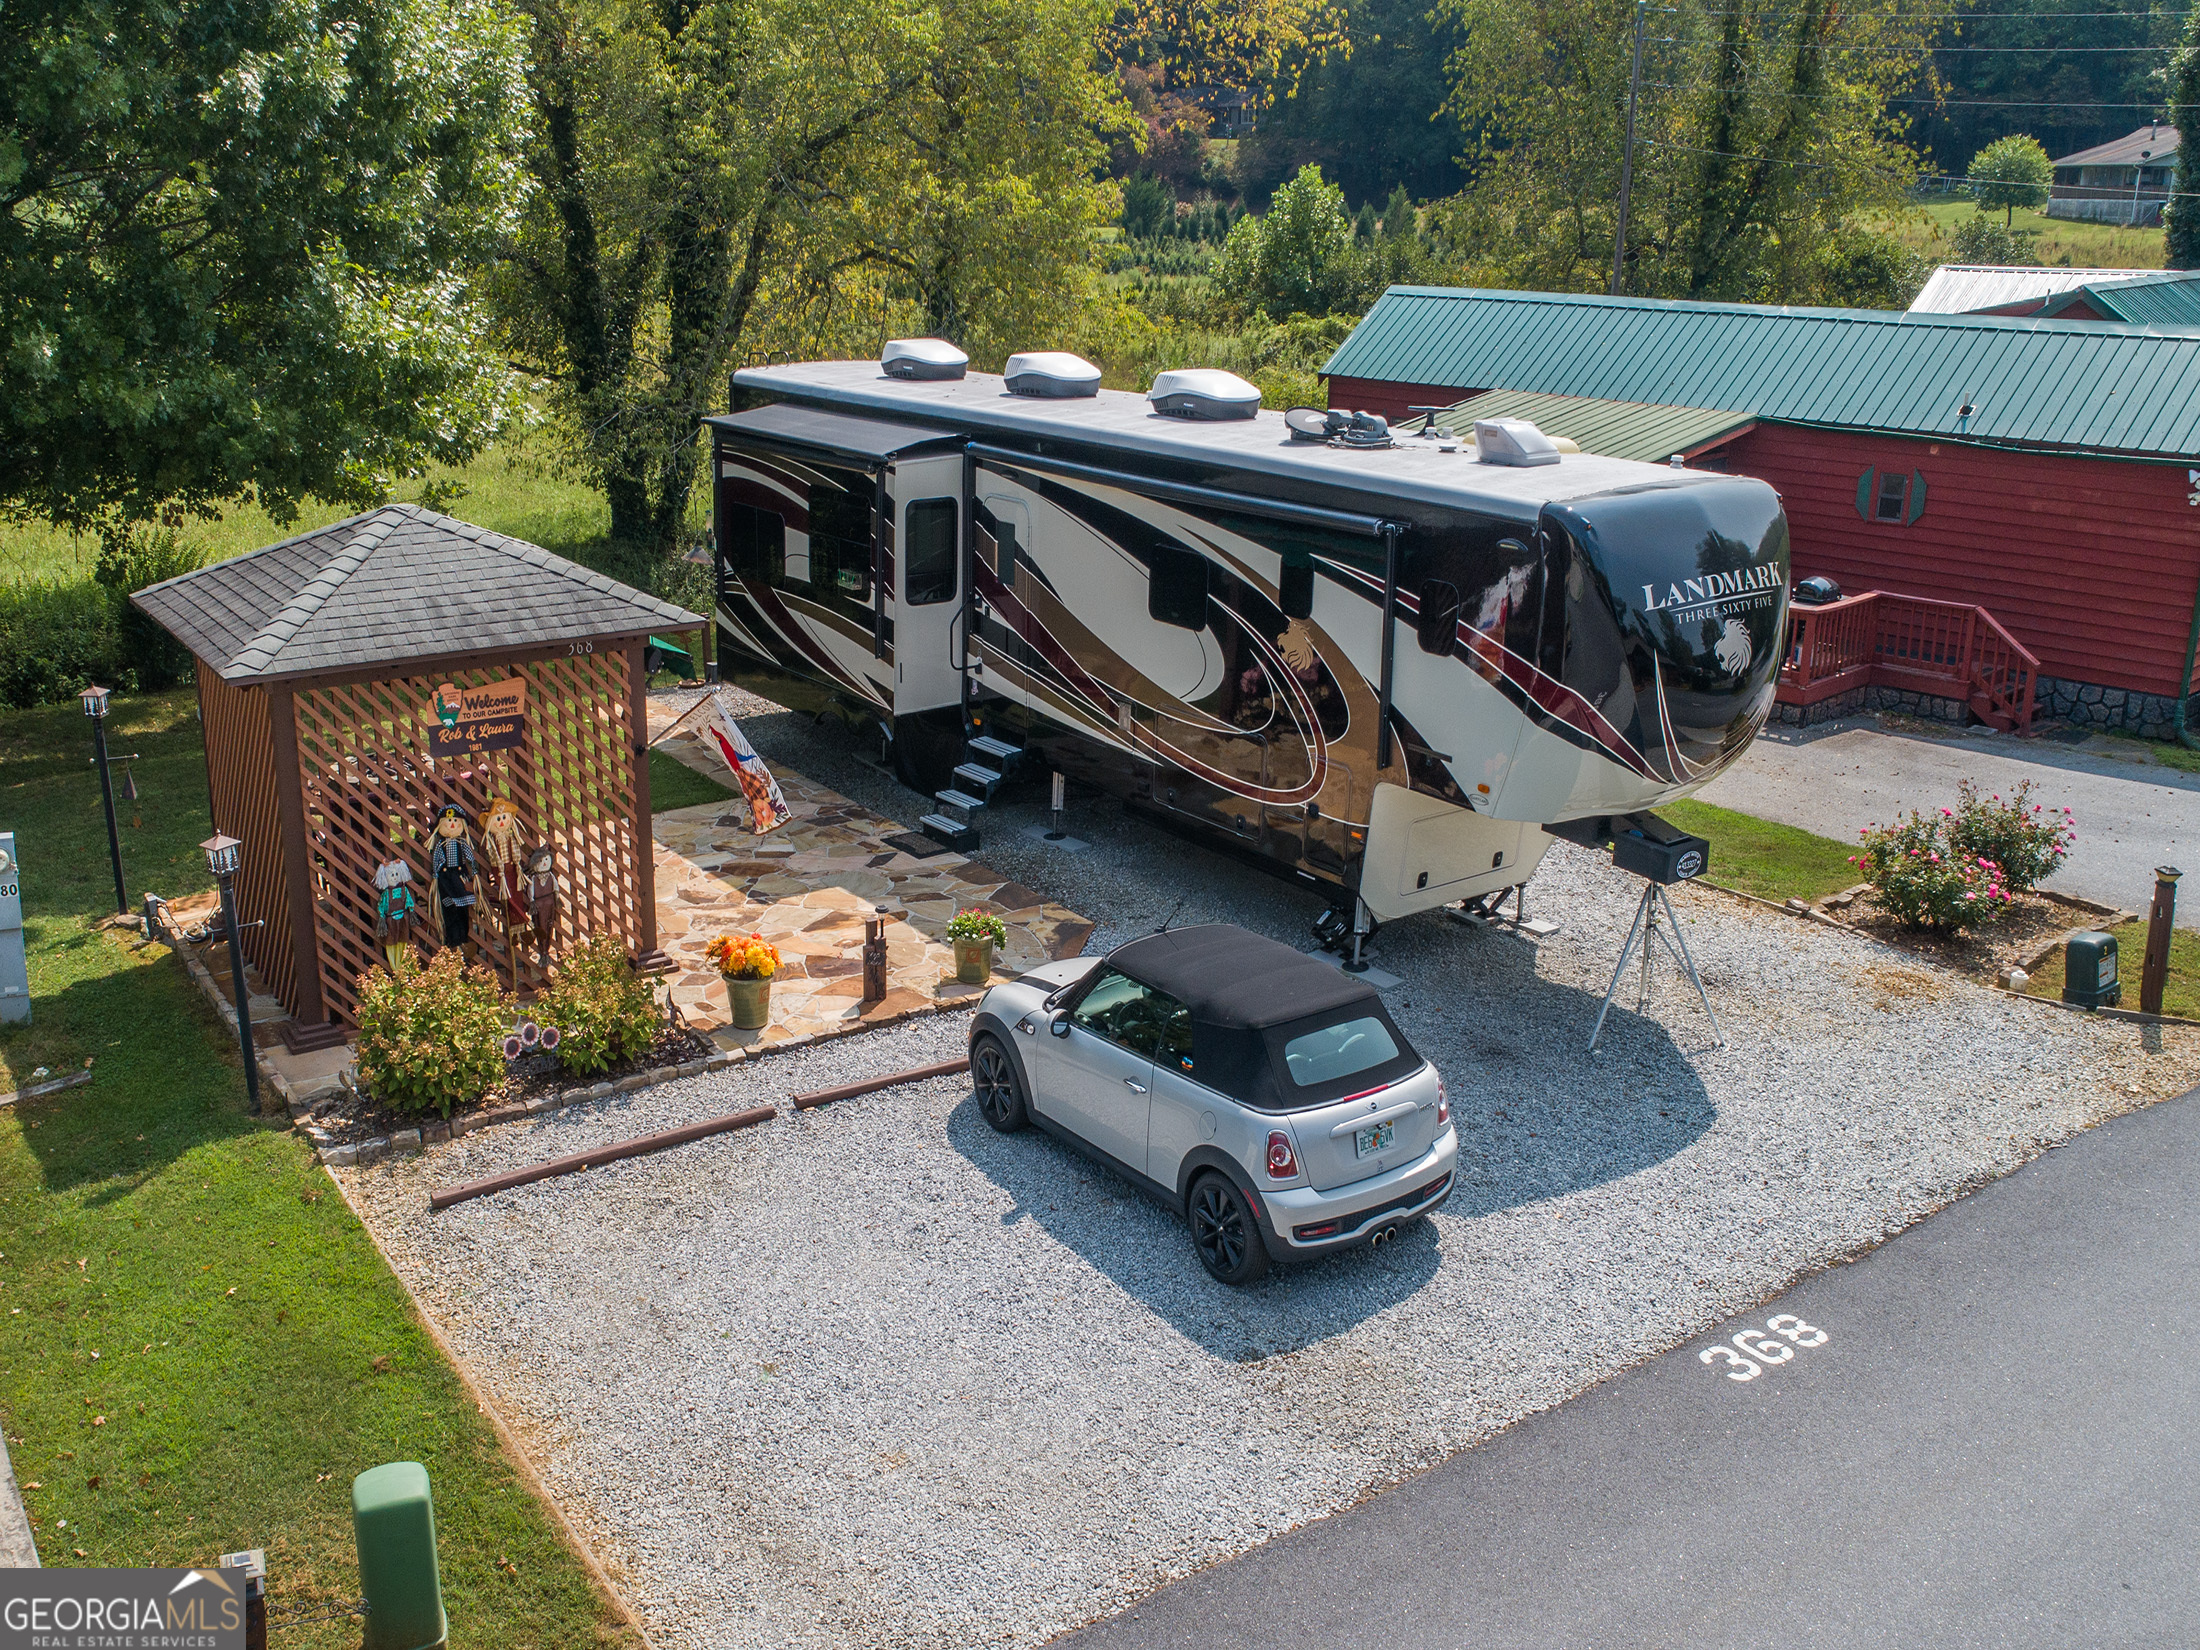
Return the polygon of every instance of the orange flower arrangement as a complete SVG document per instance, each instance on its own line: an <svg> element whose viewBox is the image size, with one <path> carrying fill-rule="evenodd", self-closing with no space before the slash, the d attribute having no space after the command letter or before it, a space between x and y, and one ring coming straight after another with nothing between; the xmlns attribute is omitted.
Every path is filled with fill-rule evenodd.
<svg viewBox="0 0 2200 1650"><path fill-rule="evenodd" d="M771 979L782 964L779 950L758 933L745 936L721 935L713 939L706 948L706 956L724 977L741 979Z"/></svg>

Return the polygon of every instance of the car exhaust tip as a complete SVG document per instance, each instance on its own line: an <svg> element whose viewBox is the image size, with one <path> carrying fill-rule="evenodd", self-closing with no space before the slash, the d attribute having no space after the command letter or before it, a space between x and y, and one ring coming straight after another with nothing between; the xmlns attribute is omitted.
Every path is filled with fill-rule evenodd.
<svg viewBox="0 0 2200 1650"><path fill-rule="evenodd" d="M1394 1223L1385 1226L1377 1231L1373 1236L1371 1240L1372 1245L1379 1246L1395 1239L1399 1235L1401 1227Z"/></svg>

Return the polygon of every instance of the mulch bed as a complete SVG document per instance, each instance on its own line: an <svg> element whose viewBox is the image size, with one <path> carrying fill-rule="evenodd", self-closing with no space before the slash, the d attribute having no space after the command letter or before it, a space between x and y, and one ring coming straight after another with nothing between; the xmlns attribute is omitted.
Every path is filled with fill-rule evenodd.
<svg viewBox="0 0 2200 1650"><path fill-rule="evenodd" d="M1879 906L1874 892L1865 892L1836 917L1866 935L1957 971L1993 978L2006 969L2026 963L2042 947L2079 928L2099 926L2110 920L2087 908L2073 906L2039 892L2024 894L1994 922L1953 936L1909 927Z"/></svg>
<svg viewBox="0 0 2200 1650"><path fill-rule="evenodd" d="M706 1036L686 1027L665 1027L641 1059L617 1065L601 1073L582 1075L560 1071L554 1055L531 1055L510 1064L508 1078L476 1103L454 1109L454 1117L528 1100L544 1094L621 1078L650 1070L701 1060L716 1051ZM337 1145L388 1137L395 1132L444 1121L437 1113L399 1113L367 1093L347 1091L317 1104L312 1115L314 1123L331 1135Z"/></svg>

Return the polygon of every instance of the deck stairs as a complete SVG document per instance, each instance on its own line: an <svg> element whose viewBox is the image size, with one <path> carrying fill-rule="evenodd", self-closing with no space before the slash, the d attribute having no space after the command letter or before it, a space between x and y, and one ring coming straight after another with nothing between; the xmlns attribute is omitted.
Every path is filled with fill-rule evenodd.
<svg viewBox="0 0 2200 1650"><path fill-rule="evenodd" d="M1022 753L1019 747L983 733L965 739L964 760L953 769L951 786L934 794L939 807L918 820L921 833L956 851L968 851L980 846L977 818L1013 770Z"/></svg>

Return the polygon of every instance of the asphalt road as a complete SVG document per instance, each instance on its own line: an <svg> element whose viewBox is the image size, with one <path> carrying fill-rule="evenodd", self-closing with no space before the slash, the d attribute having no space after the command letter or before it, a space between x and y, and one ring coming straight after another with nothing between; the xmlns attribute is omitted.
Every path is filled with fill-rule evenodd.
<svg viewBox="0 0 2200 1650"><path fill-rule="evenodd" d="M2126 761L2045 740L1955 735L1939 738L1842 722L1801 729L1772 726L1730 768L1699 793L1704 801L1851 843L1866 825L1891 822L1911 810L1954 805L1958 779L1968 776L1988 790L2006 792L2025 779L2033 782L2037 802L2072 809L2079 840L2065 866L2044 887L2144 914L2153 895L2154 867L2167 863L2200 872L2200 774ZM2200 927L2200 890L2179 902L2178 926Z"/></svg>
<svg viewBox="0 0 2200 1650"><path fill-rule="evenodd" d="M1846 1264L1353 1510L1296 1531L1057 1642L1078 1649L1308 1645L1334 1650L1503 1646L2147 1647L2191 1644L2200 1618L2200 1329L2200 1093L2105 1124ZM1778 1360L1731 1361L1736 1336Z"/></svg>

